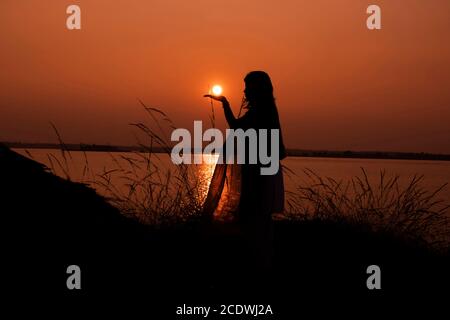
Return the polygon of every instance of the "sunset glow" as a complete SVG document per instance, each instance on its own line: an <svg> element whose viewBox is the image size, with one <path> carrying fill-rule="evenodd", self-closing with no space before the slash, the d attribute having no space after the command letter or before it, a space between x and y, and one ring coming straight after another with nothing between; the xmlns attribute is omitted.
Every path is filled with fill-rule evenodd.
<svg viewBox="0 0 450 320"><path fill-rule="evenodd" d="M137 141L126 124L137 122L146 116L136 98L151 106L159 106L178 127L189 127L193 119L208 118L203 94L219 94L212 86L219 85L237 115L241 103L244 87L243 79L250 70L264 70L271 75L286 146L290 148L313 150L370 150L450 153L450 93L446 86L450 81L449 0L375 1L383 9L382 30L369 30L366 25L368 3L352 0L343 5L341 1L282 2L257 0L218 2L200 0L191 2L173 1L132 1L133 5L124 5L123 1L83 1L81 8L81 30L68 30L66 26L66 6L49 0L1 1L2 25L0 33L4 45L0 51L0 98L0 141L58 142L47 123L54 122L66 143L87 143L121 145L134 145ZM221 129L227 128L224 118L218 115L216 125Z"/></svg>

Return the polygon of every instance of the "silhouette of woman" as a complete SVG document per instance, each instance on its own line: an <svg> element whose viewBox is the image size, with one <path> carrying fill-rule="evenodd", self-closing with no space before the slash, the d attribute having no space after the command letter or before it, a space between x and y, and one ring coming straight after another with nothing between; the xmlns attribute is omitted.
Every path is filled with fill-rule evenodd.
<svg viewBox="0 0 450 320"><path fill-rule="evenodd" d="M278 172L274 175L261 175L262 163L252 164L247 163L240 165L240 197L236 217L251 245L266 266L270 266L272 253L272 214L284 211L284 186L282 169L280 162ZM285 149L282 138L279 118L274 96L272 83L268 74L262 71L254 71L247 74L244 80L245 84L243 106L247 111L240 119L234 116L228 101L224 96L204 95L222 103L224 110L225 117L231 129L256 129L257 133L259 129L278 129L280 134L278 144L280 160L286 157ZM205 203L210 209L216 206L223 188L225 179L230 166L225 164L216 166L207 198ZM270 144L270 134L268 134L268 147L269 153L275 147ZM245 150L249 150L248 141Z"/></svg>

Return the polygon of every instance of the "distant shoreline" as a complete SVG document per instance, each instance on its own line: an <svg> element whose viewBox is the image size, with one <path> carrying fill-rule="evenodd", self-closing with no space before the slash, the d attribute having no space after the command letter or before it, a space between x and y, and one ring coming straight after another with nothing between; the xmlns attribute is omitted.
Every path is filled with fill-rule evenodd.
<svg viewBox="0 0 450 320"><path fill-rule="evenodd" d="M373 159L387 159L410 160L425 160L446 161L450 161L450 154L415 153L411 152L395 152L373 151L340 151L318 150L287 149L287 155L290 157L310 157L333 158L350 158ZM26 149L61 149L61 147L68 151L108 152L149 152L150 148L135 146L118 146L94 144L66 144L62 145L53 143L29 143L7 142L1 142L9 148ZM157 153L166 153L165 149L161 147L152 147L151 151Z"/></svg>

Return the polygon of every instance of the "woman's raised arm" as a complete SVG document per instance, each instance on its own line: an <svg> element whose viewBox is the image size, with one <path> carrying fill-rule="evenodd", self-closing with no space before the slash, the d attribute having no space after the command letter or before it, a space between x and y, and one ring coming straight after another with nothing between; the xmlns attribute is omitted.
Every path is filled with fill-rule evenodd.
<svg viewBox="0 0 450 320"><path fill-rule="evenodd" d="M225 96L217 96L206 94L208 95L204 95L204 97L208 97L214 100L222 102L222 104L224 111L225 117L227 121L230 128L234 129L238 127L238 119L236 119L232 111L229 103Z"/></svg>

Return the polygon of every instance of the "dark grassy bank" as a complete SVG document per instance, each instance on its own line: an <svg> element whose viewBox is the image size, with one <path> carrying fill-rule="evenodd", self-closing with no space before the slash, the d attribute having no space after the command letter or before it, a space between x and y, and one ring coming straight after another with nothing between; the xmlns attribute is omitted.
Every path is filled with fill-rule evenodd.
<svg viewBox="0 0 450 320"><path fill-rule="evenodd" d="M9 299L33 299L46 298L72 300L98 299L113 296L125 299L135 296L145 299L154 310L172 315L177 304L190 303L273 303L279 314L290 312L308 300L317 301L357 299L375 300L405 297L445 297L449 287L449 254L438 253L418 244L404 241L389 233L372 232L353 224L316 219L305 221L274 221L274 257L272 270L263 270L253 255L252 250L234 226L203 221L194 221L162 228L147 226L125 217L92 190L84 185L64 180L49 173L43 166L0 145L1 208L5 277L6 283L0 288ZM66 289L66 267L72 264L80 265L82 272L82 291L70 291ZM382 273L382 291L369 291L366 286L366 268L371 264L380 265Z"/></svg>

